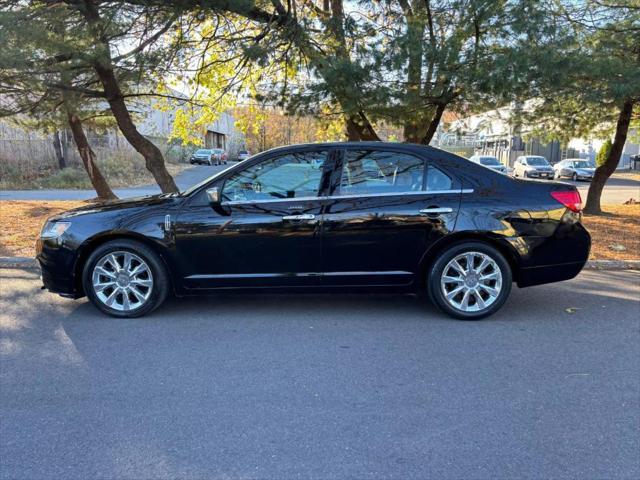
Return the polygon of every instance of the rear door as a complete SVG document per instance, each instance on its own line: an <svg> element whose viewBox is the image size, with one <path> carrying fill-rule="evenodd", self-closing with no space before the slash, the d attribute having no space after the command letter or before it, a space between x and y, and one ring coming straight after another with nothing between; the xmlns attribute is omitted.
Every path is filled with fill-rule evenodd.
<svg viewBox="0 0 640 480"><path fill-rule="evenodd" d="M406 285L413 283L420 262L429 246L453 230L460 204L461 185L450 173L429 163L427 159L405 151L389 149L362 149L355 147L342 151L338 159L324 213L323 234L323 271L322 284L331 286Z"/></svg>

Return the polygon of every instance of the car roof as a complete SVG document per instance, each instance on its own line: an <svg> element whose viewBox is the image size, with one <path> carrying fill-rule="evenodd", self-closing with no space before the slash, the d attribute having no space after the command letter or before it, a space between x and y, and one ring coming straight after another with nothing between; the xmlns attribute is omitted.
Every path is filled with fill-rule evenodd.
<svg viewBox="0 0 640 480"><path fill-rule="evenodd" d="M412 143L394 142L368 141L347 141L345 142L327 142L309 143L295 144L277 147L267 150L261 153L284 151L292 149L323 148L355 148L353 147L368 149L391 148L408 151L417 151L444 152L451 155L458 155L429 145L416 144Z"/></svg>

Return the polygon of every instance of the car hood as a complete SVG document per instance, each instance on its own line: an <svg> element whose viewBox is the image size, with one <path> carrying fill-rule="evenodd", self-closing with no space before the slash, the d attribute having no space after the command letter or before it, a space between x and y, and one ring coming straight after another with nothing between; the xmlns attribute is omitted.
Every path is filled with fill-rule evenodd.
<svg viewBox="0 0 640 480"><path fill-rule="evenodd" d="M554 169L550 166L529 166L529 168L540 171L551 171Z"/></svg>
<svg viewBox="0 0 640 480"><path fill-rule="evenodd" d="M583 174L592 174L595 172L595 168L577 168L574 170L578 173Z"/></svg>
<svg viewBox="0 0 640 480"><path fill-rule="evenodd" d="M491 169L498 170L504 170L506 167L503 165L484 165L487 167Z"/></svg>
<svg viewBox="0 0 640 480"><path fill-rule="evenodd" d="M85 215L108 212L116 210L122 210L136 208L155 206L165 203L170 203L179 198L179 194L170 193L172 194L162 194L110 201L103 203L87 204L87 205L63 212L51 218L51 220L56 220L69 219L80 216Z"/></svg>

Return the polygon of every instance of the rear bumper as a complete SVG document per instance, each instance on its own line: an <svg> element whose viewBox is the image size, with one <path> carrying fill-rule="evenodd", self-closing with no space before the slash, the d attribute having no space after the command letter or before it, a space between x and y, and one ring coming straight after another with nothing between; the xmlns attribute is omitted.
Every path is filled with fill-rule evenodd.
<svg viewBox="0 0 640 480"><path fill-rule="evenodd" d="M517 276L517 283L518 287L524 287L556 282L571 279L578 275L585 265L589 256L591 241L590 235L580 222L574 223L562 223L551 237L544 238L536 237L529 238L526 247L527 252L521 263Z"/></svg>
<svg viewBox="0 0 640 480"><path fill-rule="evenodd" d="M566 263L536 267L522 268L519 273L519 277L517 283L518 287L526 287L567 280L571 279L578 275L583 268L586 262L574 262L570 263Z"/></svg>

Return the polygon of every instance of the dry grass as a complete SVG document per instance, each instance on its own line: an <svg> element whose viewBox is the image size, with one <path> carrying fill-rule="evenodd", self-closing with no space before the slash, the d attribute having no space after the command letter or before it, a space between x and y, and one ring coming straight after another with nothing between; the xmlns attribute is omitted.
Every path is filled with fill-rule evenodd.
<svg viewBox="0 0 640 480"><path fill-rule="evenodd" d="M51 216L70 209L84 205L88 202L76 201L0 201L0 221L4 227L0 231L0 256L24 256L31 257L35 256L35 242L46 219Z"/></svg>
<svg viewBox="0 0 640 480"><path fill-rule="evenodd" d="M0 230L0 256L34 256L35 240L47 218L60 212L86 204L88 202L74 201L0 201L0 220L4 228ZM604 205L605 216L585 216L583 222L591 234L593 239L591 254L591 259L640 259L640 205ZM622 251L619 246L624 247Z"/></svg>
<svg viewBox="0 0 640 480"><path fill-rule="evenodd" d="M617 260L640 259L640 204L634 205L603 205L604 215L585 215L582 222L592 235L592 246L590 258L601 260Z"/></svg>

